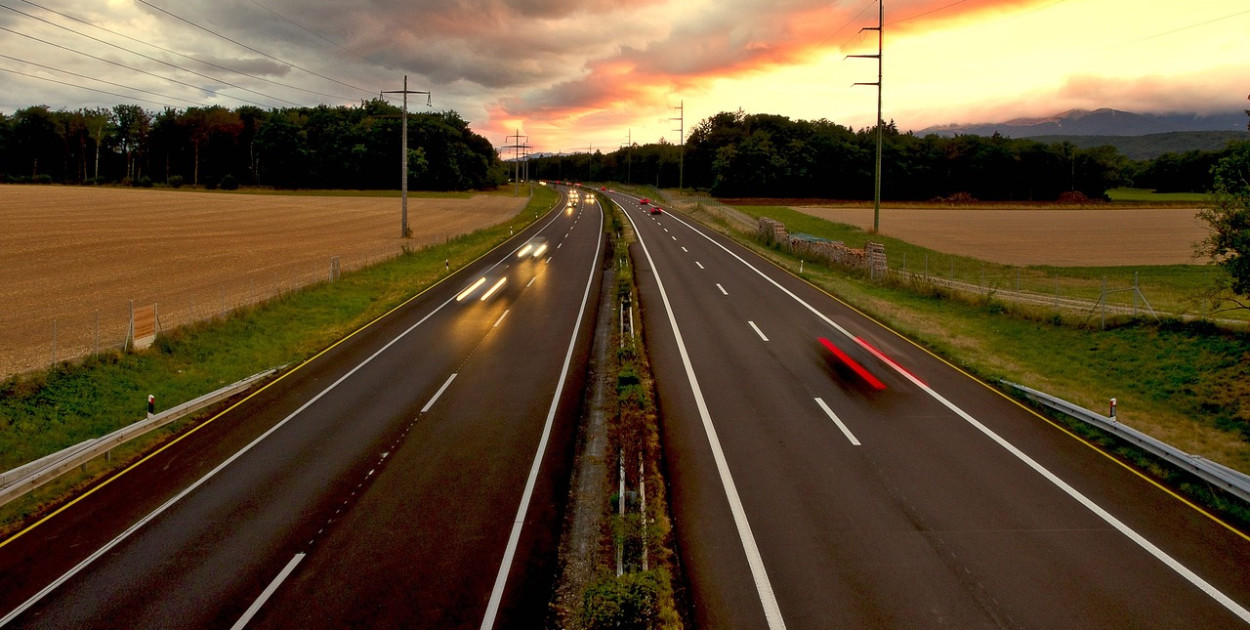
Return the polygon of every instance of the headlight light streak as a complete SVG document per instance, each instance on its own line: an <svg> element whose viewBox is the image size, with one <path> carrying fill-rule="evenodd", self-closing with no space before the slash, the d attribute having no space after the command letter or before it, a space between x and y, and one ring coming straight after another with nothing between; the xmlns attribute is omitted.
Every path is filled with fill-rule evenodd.
<svg viewBox="0 0 1250 630"><path fill-rule="evenodd" d="M456 297L456 301L462 301L468 297L486 282L486 277L481 277L476 281L464 290Z"/></svg>
<svg viewBox="0 0 1250 630"><path fill-rule="evenodd" d="M482 295L479 301L486 301L502 288L507 283L507 278L505 277L499 279L487 292Z"/></svg>

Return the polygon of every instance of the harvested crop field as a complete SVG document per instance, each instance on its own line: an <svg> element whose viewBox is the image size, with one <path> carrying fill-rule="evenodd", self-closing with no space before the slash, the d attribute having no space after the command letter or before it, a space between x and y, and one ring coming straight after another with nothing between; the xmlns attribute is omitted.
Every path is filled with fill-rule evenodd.
<svg viewBox="0 0 1250 630"><path fill-rule="evenodd" d="M129 327L131 300L137 307L156 304L161 326L167 328L206 318L330 277L333 257L343 272L400 254L402 247L423 247L515 217L528 199L484 194L469 198L408 198L408 217L414 238L400 239L399 198L243 194L111 188L0 185L0 376L47 366L53 358L64 359L123 344Z"/></svg>
<svg viewBox="0 0 1250 630"><path fill-rule="evenodd" d="M1194 245L1208 235L1208 225L1196 218L1197 208L1097 208L1065 209L883 208L880 214L880 227L883 234L940 252L968 256L987 261L1011 265L1104 266L1199 264L1206 262L1194 258ZM833 221L871 230L874 210L869 208L794 206L794 210Z"/></svg>

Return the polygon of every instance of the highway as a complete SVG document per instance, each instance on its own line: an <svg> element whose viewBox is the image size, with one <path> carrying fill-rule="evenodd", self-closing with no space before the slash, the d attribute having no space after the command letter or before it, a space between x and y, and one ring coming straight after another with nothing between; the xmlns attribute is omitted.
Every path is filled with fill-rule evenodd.
<svg viewBox="0 0 1250 630"><path fill-rule="evenodd" d="M562 203L503 246L273 382L28 530L0 544L0 626L19 628L327 628L360 627L481 628L536 627L545 621L591 333L604 248L602 213L597 205Z"/></svg>
<svg viewBox="0 0 1250 630"><path fill-rule="evenodd" d="M677 214L651 214L631 196L612 193L636 227L640 242L633 245L644 330L656 380L677 544L697 628L1243 628L1250 624L1250 540L1092 447L816 288Z"/></svg>

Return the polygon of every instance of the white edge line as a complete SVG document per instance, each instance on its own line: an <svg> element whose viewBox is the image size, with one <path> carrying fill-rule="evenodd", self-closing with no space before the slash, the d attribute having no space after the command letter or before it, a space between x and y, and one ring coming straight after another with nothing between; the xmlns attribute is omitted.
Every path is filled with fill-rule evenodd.
<svg viewBox="0 0 1250 630"><path fill-rule="evenodd" d="M821 397L816 397L815 401L821 408L838 427L853 446L860 446L861 444L848 428L834 412L827 405Z"/></svg>
<svg viewBox="0 0 1250 630"><path fill-rule="evenodd" d="M450 385L457 376L457 373L452 373L426 404L421 408L421 413L427 413Z"/></svg>
<svg viewBox="0 0 1250 630"><path fill-rule="evenodd" d="M297 416L416 328L454 301L454 298L450 298L421 319L306 402L282 420L269 429L186 488L144 517L23 603L0 620L0 627L5 625L21 614L125 540L130 536L197 489Z"/></svg>
<svg viewBox="0 0 1250 630"><path fill-rule="evenodd" d="M757 325L752 321L748 320L749 325L764 342L768 342L769 340Z"/></svg>
<svg viewBox="0 0 1250 630"><path fill-rule="evenodd" d="M289 562L245 612L241 618L232 626L230 630L240 630L246 626L282 583L294 570L306 554L298 552Z"/></svg>
<svg viewBox="0 0 1250 630"><path fill-rule="evenodd" d="M944 397L913 375L891 362L887 364L898 373L981 432L1126 537L1245 622L1250 623L1250 611L1223 593L1141 535L1019 449ZM851 339L856 338L851 333L737 254L683 220L677 219L694 232L721 249L779 289L827 323Z"/></svg>
<svg viewBox="0 0 1250 630"><path fill-rule="evenodd" d="M578 336L589 298L590 291L599 269L599 253L603 247L596 245L596 253L587 282L582 301L566 353L560 376L552 399L538 446L513 524L507 545L494 584L480 628L486 630L493 628L524 523L553 426L555 416L570 367ZM600 244L603 236L603 214L601 211L598 231Z"/></svg>
<svg viewBox="0 0 1250 630"><path fill-rule="evenodd" d="M782 630L786 627L773 589L735 484L699 384L659 273L638 228L634 223L635 233L639 235L638 242L647 258L668 317L705 432L708 438L711 449L744 551L769 628L773 630ZM626 214L633 225L634 220Z"/></svg>

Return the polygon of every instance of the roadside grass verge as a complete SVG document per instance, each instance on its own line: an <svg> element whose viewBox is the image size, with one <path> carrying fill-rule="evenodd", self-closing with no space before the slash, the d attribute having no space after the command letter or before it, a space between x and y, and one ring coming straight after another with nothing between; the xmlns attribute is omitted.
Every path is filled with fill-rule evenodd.
<svg viewBox="0 0 1250 630"><path fill-rule="evenodd" d="M1072 298L1096 302L1105 296L1107 305L1137 307L1140 316L1149 317L1148 305L1157 313L1199 319L1216 317L1229 322L1250 322L1250 311L1236 310L1213 312L1207 294L1215 284L1220 270L1208 265L1178 265L1091 267L1020 266L1001 264L937 251L881 234L872 234L858 227L832 222L780 206L734 206L739 210L754 217L768 217L783 222L791 233L804 233L860 247L868 240L885 244L890 270L906 274L960 282L979 287L987 296L999 291L1023 291L1060 298ZM1099 310L1091 308L1088 312L1064 311L1064 318L1099 322ZM1131 290L1136 285L1146 301L1136 298Z"/></svg>
<svg viewBox="0 0 1250 630"><path fill-rule="evenodd" d="M442 245L413 251L365 269L345 274L335 282L323 282L235 312L223 319L208 320L162 334L150 350L132 353L109 352L73 363L64 362L44 371L19 375L0 383L0 470L8 470L42 456L107 433L145 417L147 394L155 394L158 412L264 370L283 365L295 365L449 275L446 264L455 271L506 240L556 203L556 192L544 188L535 192L528 205L509 221L453 239ZM54 492L40 492L27 499L13 502L0 511L0 529L35 514L60 496ZM90 464L87 477L69 481L70 487L78 487L124 463L125 458L117 457L108 465ZM159 439L195 423L182 421L151 435Z"/></svg>
<svg viewBox="0 0 1250 630"><path fill-rule="evenodd" d="M1246 366L1250 364L1250 334L1202 322L1182 322L1171 318L1158 322L1124 316L1110 317L1105 331L1099 328L1099 320L1039 307L1022 306L995 299L991 291L980 295L958 294L917 278L875 283L864 274L805 261L801 276L990 384L1002 379L1024 384L1104 413L1109 398L1118 397L1120 421L1184 450L1250 473L1250 382ZM1250 511L1234 500L1230 503L1186 476L1177 473L1075 421L1063 421L1079 434L1092 437L1106 449L1220 511L1243 527L1250 523ZM807 232L861 246L868 234L778 207L738 207L747 214L777 218L794 232ZM733 233L738 240L785 269L798 273L798 259L755 242L753 234ZM927 251L896 240L873 236L871 240L885 241L888 255ZM1185 287L1184 273L1173 269L1174 283ZM955 264L975 268L981 262L962 258ZM1071 283L1081 279L1078 271L1060 279Z"/></svg>
<svg viewBox="0 0 1250 630"><path fill-rule="evenodd" d="M1112 202L1178 203L1203 203L1209 200L1210 195L1206 193L1178 192L1170 193L1157 193L1154 189L1136 188L1124 188L1109 189L1106 194Z"/></svg>

